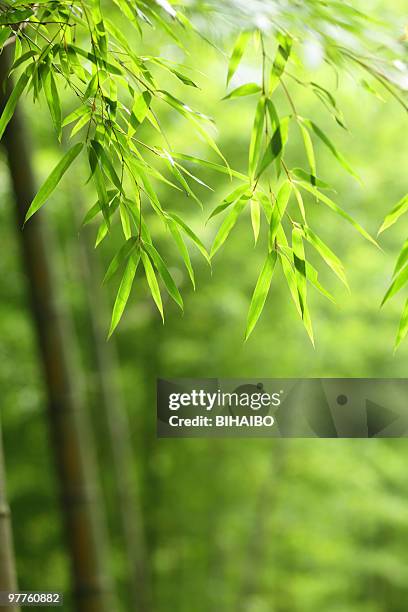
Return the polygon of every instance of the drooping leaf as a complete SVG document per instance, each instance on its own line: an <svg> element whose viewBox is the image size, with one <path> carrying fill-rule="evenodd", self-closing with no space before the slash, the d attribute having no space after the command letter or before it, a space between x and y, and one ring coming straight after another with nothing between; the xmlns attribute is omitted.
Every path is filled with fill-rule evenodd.
<svg viewBox="0 0 408 612"><path fill-rule="evenodd" d="M254 244L256 245L258 240L260 228L260 205L258 200L252 199L250 203L251 217L251 221L254 237Z"/></svg>
<svg viewBox="0 0 408 612"><path fill-rule="evenodd" d="M271 163L281 155L288 137L288 130L290 117L284 117L280 122L267 146L266 150L258 168L257 175L258 179L261 175Z"/></svg>
<svg viewBox="0 0 408 612"><path fill-rule="evenodd" d="M29 77L27 73L23 72L17 82L14 86L5 106L2 114L0 118L0 139L1 139L7 126L11 119L13 115L18 101L29 81Z"/></svg>
<svg viewBox="0 0 408 612"><path fill-rule="evenodd" d="M396 351L400 344L406 336L408 331L408 298L405 303L405 304L399 324L399 326L395 342L394 351Z"/></svg>
<svg viewBox="0 0 408 612"><path fill-rule="evenodd" d="M408 239L407 239L404 244L401 250L396 263L393 274L393 277L403 268L408 261Z"/></svg>
<svg viewBox="0 0 408 612"><path fill-rule="evenodd" d="M356 179L361 182L359 175L353 169L342 153L340 153L332 142L327 136L313 121L299 117L298 117L301 122L308 127L313 130L316 135L325 145L329 149L333 155L342 166L348 172Z"/></svg>
<svg viewBox="0 0 408 612"><path fill-rule="evenodd" d="M223 100L232 99L239 97L242 97L252 95L258 93L263 89L255 83L247 83L235 89L224 97Z"/></svg>
<svg viewBox="0 0 408 612"><path fill-rule="evenodd" d="M284 71L291 52L292 42L291 38L287 35L279 34L278 37L279 43L277 51L271 71L269 86L269 95L271 95L278 85L281 77Z"/></svg>
<svg viewBox="0 0 408 612"><path fill-rule="evenodd" d="M408 281L408 265L406 265L396 276L391 284L384 297L382 301L381 306L383 305L401 289Z"/></svg>
<svg viewBox="0 0 408 612"><path fill-rule="evenodd" d="M406 194L396 205L386 217L383 223L378 232L378 235L384 231L394 224L399 218L403 214L408 211L408 194Z"/></svg>
<svg viewBox="0 0 408 612"><path fill-rule="evenodd" d="M307 226L302 226L303 232L306 239L316 250L319 253L326 263L333 271L347 288L349 289L349 287L343 266L340 260L326 244Z"/></svg>
<svg viewBox="0 0 408 612"><path fill-rule="evenodd" d="M183 301L179 291L164 261L161 256L155 248L152 243L145 243L144 248L147 252L151 260L155 266L159 274L162 279L167 291L172 298L183 311Z"/></svg>
<svg viewBox="0 0 408 612"><path fill-rule="evenodd" d="M25 218L25 224L29 219L29 218L43 206L57 186L62 177L82 150L83 146L83 143L77 143L67 151L67 152L52 171L39 190L31 204Z"/></svg>
<svg viewBox="0 0 408 612"><path fill-rule="evenodd" d="M248 31L242 31L239 35L234 45L232 53L230 58L228 67L227 84L228 85L232 77L235 73L238 67L241 60L246 47L251 36L251 33Z"/></svg>
<svg viewBox="0 0 408 612"><path fill-rule="evenodd" d="M169 218L166 221L175 243L181 255L188 273L194 290L196 289L194 271L191 262L190 256L180 231L177 225L173 219Z"/></svg>
<svg viewBox="0 0 408 612"><path fill-rule="evenodd" d="M250 195L248 191L248 185L243 184L245 185L241 185L232 191L229 195L225 197L221 204L219 205L212 211L207 220L207 222L212 218L216 216L222 212L227 208L233 204L239 199L247 192L247 199L249 199Z"/></svg>
<svg viewBox="0 0 408 612"><path fill-rule="evenodd" d="M323 181L318 177L307 172L301 168L291 168L291 173L301 180L309 182L311 185L321 188L319 189L333 190L333 188L327 183Z"/></svg>
<svg viewBox="0 0 408 612"><path fill-rule="evenodd" d="M122 246L113 258L110 263L103 280L103 284L106 284L110 280L120 267L129 257L137 247L137 237L131 237Z"/></svg>
<svg viewBox="0 0 408 612"><path fill-rule="evenodd" d="M245 335L245 340L247 340L251 334L263 310L270 287L277 258L277 252L272 250L267 256L260 274L258 278L252 298L248 313L246 330Z"/></svg>
<svg viewBox="0 0 408 612"><path fill-rule="evenodd" d="M306 190L313 194L316 198L328 206L332 210L345 219L365 238L372 243L378 248L380 248L378 244L372 236L357 222L347 213L334 202L324 194L323 194L315 187L305 182L297 182L301 187Z"/></svg>
<svg viewBox="0 0 408 612"><path fill-rule="evenodd" d="M110 328L108 337L110 337L117 326L122 316L128 300L140 258L140 251L136 254L133 254L129 259L118 291L113 309Z"/></svg>
<svg viewBox="0 0 408 612"><path fill-rule="evenodd" d="M171 212L167 212L166 215L172 219L194 243L211 267L211 261L206 249L203 243L191 228L176 214Z"/></svg>
<svg viewBox="0 0 408 612"><path fill-rule="evenodd" d="M290 181L285 181L280 188L277 196L276 201L273 206L271 218L270 222L268 242L270 252L275 246L275 239L289 200L292 190L292 185Z"/></svg>
<svg viewBox="0 0 408 612"><path fill-rule="evenodd" d="M52 70L49 70L43 82L43 87L51 117L57 134L58 139L61 140L61 104L59 96L58 89L56 85L54 76Z"/></svg>
<svg viewBox="0 0 408 612"><path fill-rule="evenodd" d="M235 202L232 208L224 219L214 239L211 249L210 254L211 259L219 249L224 243L231 231L235 225L240 214L244 208L247 203L248 199L242 198Z"/></svg>
<svg viewBox="0 0 408 612"><path fill-rule="evenodd" d="M161 296L159 287L156 276L152 264L148 255L145 251L141 250L141 256L142 262L144 267L149 288L154 301L161 315L163 321L164 323L164 314Z"/></svg>
<svg viewBox="0 0 408 612"><path fill-rule="evenodd" d="M254 122L252 130L249 152L248 172L251 178L255 175L256 168L261 154L261 150L263 133L265 120L265 104L266 100L263 95L259 100L256 110Z"/></svg>
<svg viewBox="0 0 408 612"><path fill-rule="evenodd" d="M300 228L294 227L292 231L292 243L293 257L295 269L295 273L303 322L310 339L314 347L314 337L311 319L307 301L307 278L305 254L302 237L302 232Z"/></svg>

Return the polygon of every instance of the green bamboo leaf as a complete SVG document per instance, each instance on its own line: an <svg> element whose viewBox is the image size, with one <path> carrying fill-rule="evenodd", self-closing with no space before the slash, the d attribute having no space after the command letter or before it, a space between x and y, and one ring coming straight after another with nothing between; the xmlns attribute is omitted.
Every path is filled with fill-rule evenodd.
<svg viewBox="0 0 408 612"><path fill-rule="evenodd" d="M233 204L245 194L245 192L248 192L247 199L249 199L251 194L248 190L248 185L241 185L233 190L229 195L225 197L221 204L219 205L212 211L207 220L207 222L212 218L216 216L222 212L227 208Z"/></svg>
<svg viewBox="0 0 408 612"><path fill-rule="evenodd" d="M305 148L306 156L309 164L310 170L312 177L316 176L316 162L313 145L309 132L305 125L301 123L298 123L302 136Z"/></svg>
<svg viewBox="0 0 408 612"><path fill-rule="evenodd" d="M276 159L280 157L287 141L289 124L290 117L284 117L280 122L267 146L267 148L257 171L257 178L259 178L269 165Z"/></svg>
<svg viewBox="0 0 408 612"><path fill-rule="evenodd" d="M175 243L181 255L188 273L194 290L196 288L194 271L192 267L190 256L187 248L185 244L180 231L177 225L173 219L168 218L166 221Z"/></svg>
<svg viewBox="0 0 408 612"><path fill-rule="evenodd" d="M251 36L251 34L248 30L240 33L234 45L232 53L229 61L227 81L227 86L235 73L238 67L241 60L246 47Z"/></svg>
<svg viewBox="0 0 408 612"><path fill-rule="evenodd" d="M297 182L301 187L306 190L313 194L316 198L328 206L332 210L345 219L365 238L372 243L381 250L381 248L372 236L357 222L347 213L328 197L320 192L317 188L305 182Z"/></svg>
<svg viewBox="0 0 408 612"><path fill-rule="evenodd" d="M43 87L47 103L54 126L57 134L58 140L61 140L61 104L59 96L58 89L56 85L54 76L52 70L49 70L43 82Z"/></svg>
<svg viewBox="0 0 408 612"><path fill-rule="evenodd" d="M279 45L277 51L271 71L269 86L269 95L271 95L278 85L281 77L285 69L288 60L290 55L292 45L292 41L290 37L286 35L278 34Z"/></svg>
<svg viewBox="0 0 408 612"><path fill-rule="evenodd" d="M265 104L266 100L264 96L262 96L259 101L256 110L254 122L252 130L249 152L248 172L251 178L254 176L261 152L262 141L265 119Z"/></svg>
<svg viewBox="0 0 408 612"><path fill-rule="evenodd" d="M310 339L314 347L314 335L309 311L307 303L307 279L305 255L301 229L295 226L292 231L292 246L296 280L299 296L299 301L301 309L303 322Z"/></svg>
<svg viewBox="0 0 408 612"><path fill-rule="evenodd" d="M301 180L308 182L312 185L321 188L319 189L333 190L333 188L327 183L323 181L315 175L311 174L307 172L301 168L291 168L291 173Z"/></svg>
<svg viewBox="0 0 408 612"><path fill-rule="evenodd" d="M130 256L137 247L137 237L132 237L125 242L113 258L110 263L103 280L102 284L106 284L114 275L120 267Z"/></svg>
<svg viewBox="0 0 408 612"><path fill-rule="evenodd" d="M202 167L210 169L224 174L228 174L235 178L243 180L248 180L248 177L244 174L241 173L222 165L206 160L201 159L190 155L177 153L172 153L173 158L193 163Z"/></svg>
<svg viewBox="0 0 408 612"><path fill-rule="evenodd" d="M85 115L86 115L91 112L91 108L85 105L81 104L81 105L68 115L66 117L63 121L62 123L62 127L64 127L69 124L73 122L78 120Z"/></svg>
<svg viewBox="0 0 408 612"><path fill-rule="evenodd" d="M292 190L292 185L289 181L285 181L280 188L274 205L272 211L269 230L269 235L268 242L270 251L275 248L275 239L289 200Z"/></svg>
<svg viewBox="0 0 408 612"><path fill-rule="evenodd" d="M258 278L249 309L248 313L246 330L245 335L245 340L247 340L252 332L263 310L270 287L277 258L277 252L272 250L267 256L260 274Z"/></svg>
<svg viewBox="0 0 408 612"><path fill-rule="evenodd" d="M148 254L150 258L153 262L159 274L162 279L167 291L172 298L178 305L183 312L183 301L179 291L165 263L159 253L151 243L144 243L143 247Z"/></svg>
<svg viewBox="0 0 408 612"><path fill-rule="evenodd" d="M258 240L260 229L260 203L256 200L251 200L250 204L251 216L251 221L254 237L254 244L256 245Z"/></svg>
<svg viewBox="0 0 408 612"><path fill-rule="evenodd" d="M9 97L5 106L2 114L0 118L0 139L1 139L7 126L11 119L13 115L18 101L29 81L29 77L27 73L23 72L14 87Z"/></svg>
<svg viewBox="0 0 408 612"><path fill-rule="evenodd" d="M355 178L361 183L361 179L358 175L353 169L342 153L339 152L332 142L327 136L313 121L299 117L298 117L301 122L308 127L313 130L316 135L325 145L329 149L333 155L342 166L348 172Z"/></svg>
<svg viewBox="0 0 408 612"><path fill-rule="evenodd" d="M155 273L151 262L146 252L142 250L141 253L141 257L144 268L145 269L146 277L150 290L151 294L164 322L164 315L162 301L159 287Z"/></svg>
<svg viewBox="0 0 408 612"><path fill-rule="evenodd" d="M171 218L183 231L194 243L203 256L211 267L211 261L206 249L202 242L190 227L176 214L171 212L167 212L166 216Z"/></svg>
<svg viewBox="0 0 408 612"><path fill-rule="evenodd" d="M299 209L303 220L305 224L306 222L306 217L305 208L302 195L300 191L299 191L294 183L292 183L293 190L298 204Z"/></svg>
<svg viewBox="0 0 408 612"><path fill-rule="evenodd" d="M210 257L211 259L223 244L227 238L231 231L235 225L240 214L244 208L247 203L248 199L242 199L237 200L225 218L218 231L213 242L210 253Z"/></svg>
<svg viewBox="0 0 408 612"><path fill-rule="evenodd" d="M394 277L405 265L408 261L408 239L407 239L404 244L400 253L394 269L393 276Z"/></svg>
<svg viewBox="0 0 408 612"><path fill-rule="evenodd" d="M395 352L402 341L406 337L408 330L408 300L407 298L400 321L394 348Z"/></svg>
<svg viewBox="0 0 408 612"><path fill-rule="evenodd" d="M82 150L83 146L83 143L78 143L71 147L52 171L46 180L43 184L32 202L26 215L24 223L28 221L31 216L40 209L48 199L57 186L62 177Z"/></svg>
<svg viewBox="0 0 408 612"><path fill-rule="evenodd" d="M1 50L5 42L6 42L10 35L12 31L11 27L4 27L4 25L0 31L0 50Z"/></svg>
<svg viewBox="0 0 408 612"><path fill-rule="evenodd" d="M247 83L235 89L224 97L222 100L233 99L238 97L242 97L252 95L260 92L263 89L255 83Z"/></svg>
<svg viewBox="0 0 408 612"><path fill-rule="evenodd" d="M302 226L304 236L308 242L312 245L345 286L350 290L345 273L344 268L340 260L333 252L311 229L305 225L306 226Z"/></svg>
<svg viewBox="0 0 408 612"><path fill-rule="evenodd" d="M152 96L148 91L145 91L137 97L134 102L130 115L129 122L135 132L143 122L146 117L150 107Z"/></svg>
<svg viewBox="0 0 408 612"><path fill-rule="evenodd" d="M110 337L117 326L122 316L129 297L136 272L140 259L140 253L137 253L129 258L122 280L120 284L113 309L111 323L108 338Z"/></svg>
<svg viewBox="0 0 408 612"><path fill-rule="evenodd" d="M385 218L383 223L378 232L378 235L384 231L394 224L398 219L403 214L408 211L408 194L403 197Z"/></svg>
<svg viewBox="0 0 408 612"><path fill-rule="evenodd" d="M386 293L382 301L381 306L382 306L402 288L408 281L408 265L406 265L398 274L394 279Z"/></svg>

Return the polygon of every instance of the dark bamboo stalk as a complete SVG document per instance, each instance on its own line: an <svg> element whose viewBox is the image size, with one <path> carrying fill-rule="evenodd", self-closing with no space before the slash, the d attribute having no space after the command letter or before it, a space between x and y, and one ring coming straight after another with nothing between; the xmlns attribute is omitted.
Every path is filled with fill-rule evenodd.
<svg viewBox="0 0 408 612"><path fill-rule="evenodd" d="M11 182L16 208L16 221L30 301L33 323L36 328L48 399L48 418L60 488L61 506L65 524L66 538L71 561L75 609L79 612L110 612L115 609L111 599L112 591L108 575L105 570L105 535L101 518L102 511L97 483L93 442L86 414L81 398L81 390L72 360L73 351L70 342L72 338L67 320L62 311L62 304L58 301L51 258L50 236L46 234L43 214L36 215L22 231L22 227L26 212L36 192L27 133L18 108L4 135L3 142L7 154ZM11 81L7 78L9 63L9 47L0 55L1 106L6 101L11 89Z"/></svg>
<svg viewBox="0 0 408 612"><path fill-rule="evenodd" d="M136 460L132 445L130 421L118 379L119 364L114 337L106 343L106 337L110 315L105 293L101 289L101 281L102 277L99 262L91 246L93 237L85 226L81 231L77 248L82 278L86 291L89 319L89 335L87 339L91 349L96 385L96 396L98 400L98 412L104 416L115 478L115 487L117 498L117 517L120 528L127 566L128 605L138 612L151 612L152 602L149 563L146 550L142 512L135 464ZM75 213L79 210L77 197L74 209L74 220L77 226L80 222L79 216Z"/></svg>
<svg viewBox="0 0 408 612"><path fill-rule="evenodd" d="M17 580L14 554L13 543L11 521L10 509L7 501L5 479L5 468L2 441L1 423L0 426L0 591L7 591L12 592L17 590ZM0 605L0 612L5 612L9 611L18 612L19 608Z"/></svg>

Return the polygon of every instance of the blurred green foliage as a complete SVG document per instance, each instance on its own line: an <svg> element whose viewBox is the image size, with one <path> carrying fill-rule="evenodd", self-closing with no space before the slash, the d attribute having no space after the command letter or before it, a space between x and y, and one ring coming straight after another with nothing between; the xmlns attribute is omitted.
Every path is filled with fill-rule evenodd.
<svg viewBox="0 0 408 612"><path fill-rule="evenodd" d="M408 530L406 462L408 450L406 440L155 440L155 378L163 377L406 377L407 342L394 357L392 349L401 306L397 298L380 312L379 304L389 281L395 257L406 236L403 221L381 238L382 253L316 204L311 211L312 224L345 262L351 288L350 294L329 275L322 277L339 302L337 307L311 292L317 342L314 350L297 318L280 272L276 275L262 318L247 344L243 342L246 314L257 275L263 263L262 243L255 248L249 219L240 220L223 249L214 259L212 276L206 263L192 253L197 273L196 293L162 232L158 242L185 297L184 317L169 301L164 327L152 304L144 277L138 275L121 325L114 338L120 358L119 378L131 420L135 457L134 469L140 479L148 545L153 573L156 612L207 612L214 610L255 612L324 611L331 612L406 612L408 569L405 546ZM65 556L45 420L43 384L20 260L5 158L0 159L0 242L3 248L0 260L0 393L9 495L12 509L20 587L27 590L68 589L68 560ZM346 134L325 115L320 104L301 88L296 95L304 116L317 118L361 173L363 187L339 169L324 150L318 153L319 174L335 186L344 207L374 234L391 205L405 193L408 152L404 140L406 117L396 102L384 94L384 103L356 86L352 76L344 76L335 93L351 132ZM89 314L78 249L83 211L91 205L85 167L66 177L42 214L47 220L54 238L50 256L57 259L62 297L73 313L79 345L78 359L84 378L89 378L92 367L87 329ZM194 38L188 62L193 62L202 91L195 93L202 109L214 115L219 129L218 143L234 169L245 170L254 106L252 98L222 102L227 62L204 43ZM160 199L185 215L209 247L218 224L203 221L231 188L228 177L209 172L199 174L215 191L202 193L205 212L160 184ZM26 101L25 109L33 144L33 159L40 181L59 157L46 111ZM188 127L181 117L169 111L164 121L167 136L176 150L208 157L206 144L191 139ZM112 568L121 586L124 556L116 539L116 503L108 504L110 532L113 538ZM105 269L121 242L119 228L114 226L111 240L93 253ZM181 50L158 37L146 40L146 53L160 53L166 43L166 53L178 58ZM100 441L106 498L110 498L112 486L109 466ZM88 404L99 437L106 435L98 423L98 408L91 393ZM321 65L315 77L333 88L336 84L328 69ZM257 69L249 57L238 69L247 75ZM292 140L290 154L296 158L298 143ZM107 289L113 302L116 286Z"/></svg>

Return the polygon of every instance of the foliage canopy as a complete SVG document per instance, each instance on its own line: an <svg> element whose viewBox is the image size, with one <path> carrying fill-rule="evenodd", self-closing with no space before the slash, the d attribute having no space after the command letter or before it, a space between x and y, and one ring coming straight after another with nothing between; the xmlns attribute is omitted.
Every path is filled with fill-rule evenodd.
<svg viewBox="0 0 408 612"><path fill-rule="evenodd" d="M86 156L97 200L85 215L84 224L98 219L97 246L108 236L113 222L120 218L124 243L111 262L105 276L106 282L122 269L122 276L113 309L110 334L115 330L125 309L138 267L143 268L154 302L164 319L161 285L182 310L183 299L169 269L155 245L147 213L151 209L168 230L168 234L183 261L194 288L195 278L186 239L198 249L209 264L228 238L244 210L249 209L255 245L262 229L267 235L267 253L249 306L246 338L251 334L263 309L276 265L281 266L292 300L312 342L314 338L308 299L309 286L334 302L330 293L320 284L318 271L307 258L307 248L314 249L342 283L349 287L342 261L308 223L308 207L318 205L329 209L377 247L377 241L333 199L332 187L319 176L316 160L316 147L326 148L341 167L359 181L358 174L341 151L314 119L303 116L296 102L296 89L307 88L342 129L348 130L334 93L311 76L313 69L305 59L305 48L311 58L318 56L330 65L338 79L344 71L353 73L363 87L377 96L382 87L407 110L404 92L407 76L402 59L408 37L391 24L384 24L351 5L333 0L302 3L229 0L223 4L194 2L181 6L162 0L114 0L115 9L108 18L99 0L38 0L35 4L19 0L0 3L0 47L15 47L10 72L17 81L0 119L0 137L4 132L23 92L47 105L58 141L69 128L68 141L73 141L37 193L27 213L26 221L44 205L65 173L80 155ZM206 38L208 45L218 42L200 25L204 12L207 24L214 20L220 30L232 22L235 39L228 60L225 102L251 95L257 99L249 147L246 173L231 169L213 135L213 120L161 85L162 70L173 75L188 88L198 88L188 68L165 57L140 54L122 31L124 20L131 23L141 41L151 29L161 28L171 40L184 49L189 33ZM157 195L156 183L163 182L203 207L193 184L210 189L196 173L201 168L223 173L226 180L235 181L232 190L208 217L224 216L209 252L197 235L178 214L164 206ZM181 115L214 154L211 161L173 150L162 126L161 113L164 106ZM258 56L262 68L260 82L247 82L231 89L230 83L250 46ZM393 281L384 299L384 303L408 282L408 246L405 242L395 268ZM287 144L296 129L304 146L304 163L293 166L287 152ZM406 195L387 217L380 231L389 228L408 208ZM61 102L61 89L68 89L77 101L77 107L67 114ZM153 145L139 135L142 124L160 135L162 145ZM396 346L408 332L408 304L407 300L397 336ZM289 112L277 106L274 93L279 88L284 92Z"/></svg>

